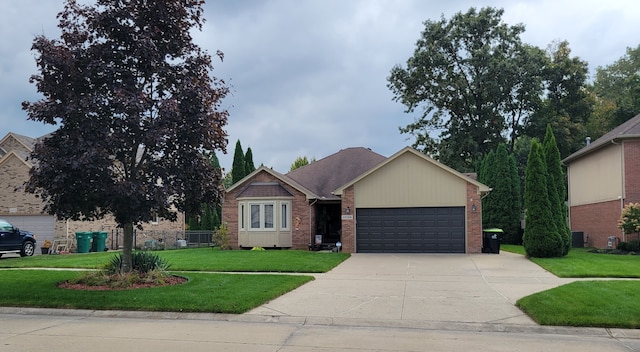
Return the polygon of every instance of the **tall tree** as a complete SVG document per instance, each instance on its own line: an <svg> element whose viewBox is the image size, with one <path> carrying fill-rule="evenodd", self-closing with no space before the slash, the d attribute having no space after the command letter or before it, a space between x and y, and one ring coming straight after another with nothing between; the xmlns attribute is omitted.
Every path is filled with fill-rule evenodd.
<svg viewBox="0 0 640 352"><path fill-rule="evenodd" d="M313 158L310 160L305 156L300 156L296 158L296 159L292 164L289 171L292 171L299 168L307 165L311 162L315 162L315 158Z"/></svg>
<svg viewBox="0 0 640 352"><path fill-rule="evenodd" d="M562 256L567 255L571 247L572 237L568 224L568 210L566 204L567 193L565 185L566 179L562 168L562 164L560 158L560 154L556 142L555 137L550 125L548 125L543 143L543 149L548 177L548 188L550 207L557 230L563 241L563 247Z"/></svg>
<svg viewBox="0 0 640 352"><path fill-rule="evenodd" d="M244 158L244 153L241 144L240 140L237 140L234 153L234 157L232 165L232 169L231 173L232 177L232 185L239 181L243 179L246 175L246 170L245 172L246 164Z"/></svg>
<svg viewBox="0 0 640 352"><path fill-rule="evenodd" d="M399 129L403 133L410 133L416 137L414 147L461 171L471 170L477 161L504 141L504 132L510 132L512 141L520 131L520 126L524 118L536 108L536 97L541 94L540 72L544 55L534 48L522 44L520 36L524 31L524 25L510 26L502 22L503 10L493 8L471 9L465 13L457 13L449 21L442 17L440 21L427 21L412 57L407 60L406 67L396 66L392 68L387 85L394 95L394 100L402 102L410 114L420 107L424 110L415 122ZM431 135L440 132L436 139Z"/></svg>
<svg viewBox="0 0 640 352"><path fill-rule="evenodd" d="M640 44L635 48L627 48L626 54L618 60L609 66L597 68L594 84L594 91L598 97L614 104L615 107L608 125L607 130L611 129L640 113Z"/></svg>
<svg viewBox="0 0 640 352"><path fill-rule="evenodd" d="M256 168L254 164L253 159L252 151L250 147L248 147L244 157L245 163L245 176L250 174L251 173L256 170Z"/></svg>
<svg viewBox="0 0 640 352"><path fill-rule="evenodd" d="M568 42L562 41L551 44L548 49L549 62L543 73L545 78L546 92L541 108L527 121L526 132L530 137L542 140L546 133L546 127L550 124L558 137L558 147L561 157L565 157L583 147L586 134L585 126L591 114L593 102L587 90L588 64L577 57L572 57Z"/></svg>
<svg viewBox="0 0 640 352"><path fill-rule="evenodd" d="M525 228L523 240L524 249L528 256L535 257L557 257L561 256L563 247L563 241L557 229L554 221L549 221L554 218L551 209L548 190L548 180L544 154L541 144L535 139L532 140L526 170L525 201Z"/></svg>
<svg viewBox="0 0 640 352"><path fill-rule="evenodd" d="M143 0L98 0L96 5L82 5L73 0L66 0L64 10L59 14L60 40L37 36L33 43L39 73L30 77L44 97L39 101L22 103L30 119L50 124L59 124L59 128L35 147L31 157L37 160L26 189L40 196L46 203L46 211L61 219L92 220L111 214L124 231L122 272L132 269L133 226L150 221L153 213L170 220L177 220L177 211L196 212L203 201L221 198L221 175L203 154L202 150L226 150L227 110L220 110L221 99L230 92L225 83L212 76L212 57L191 41L192 30L202 28L203 0L171 0L151 2Z"/></svg>
<svg viewBox="0 0 640 352"><path fill-rule="evenodd" d="M479 180L489 186L492 190L483 200L482 204L483 214L483 226L491 228L500 228L504 230L506 243L518 243L519 239L521 211L520 188L519 178L515 164L515 158L508 153L507 148L505 144L501 144L494 153L492 150L484 159L482 176Z"/></svg>

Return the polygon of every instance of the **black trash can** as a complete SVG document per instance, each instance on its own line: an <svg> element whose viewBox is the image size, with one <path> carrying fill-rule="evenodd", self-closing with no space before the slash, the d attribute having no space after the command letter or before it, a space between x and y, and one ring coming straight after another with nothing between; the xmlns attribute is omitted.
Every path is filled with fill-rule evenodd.
<svg viewBox="0 0 640 352"><path fill-rule="evenodd" d="M496 228L489 229L483 229L483 240L482 253L490 253L499 254L500 250L500 246L503 235L503 230Z"/></svg>

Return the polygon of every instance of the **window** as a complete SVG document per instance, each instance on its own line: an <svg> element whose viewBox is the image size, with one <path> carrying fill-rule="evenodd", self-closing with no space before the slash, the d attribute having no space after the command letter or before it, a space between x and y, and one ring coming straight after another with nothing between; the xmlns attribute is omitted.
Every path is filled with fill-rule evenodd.
<svg viewBox="0 0 640 352"><path fill-rule="evenodd" d="M287 202L282 202L281 205L281 219L280 228L284 230L288 230L289 228L289 211L288 213L289 203Z"/></svg>
<svg viewBox="0 0 640 352"><path fill-rule="evenodd" d="M272 200L274 201L256 202L249 202L247 206L248 208L248 218L247 218L249 230L258 231L275 231L276 229L283 230L290 230L290 209L291 203L288 201L282 201ZM245 228L245 213L244 209L245 204L241 203L239 206L239 220L241 229Z"/></svg>
<svg viewBox="0 0 640 352"><path fill-rule="evenodd" d="M239 206L239 221L240 229L245 229L245 207L243 203L242 202Z"/></svg>
<svg viewBox="0 0 640 352"><path fill-rule="evenodd" d="M268 202L263 203L250 203L250 230L275 230L275 224L274 222L275 218L274 214L275 206L274 202Z"/></svg>

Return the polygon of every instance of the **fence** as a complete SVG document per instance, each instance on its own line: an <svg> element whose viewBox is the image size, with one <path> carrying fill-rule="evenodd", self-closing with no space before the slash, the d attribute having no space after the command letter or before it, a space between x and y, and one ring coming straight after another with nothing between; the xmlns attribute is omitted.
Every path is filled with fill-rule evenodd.
<svg viewBox="0 0 640 352"><path fill-rule="evenodd" d="M176 231L154 230L140 230L134 229L134 248L145 249L174 249L192 247L208 247L213 245L212 238L213 230L207 231ZM111 231L110 241L108 241L108 247L113 250L122 248L124 235L122 229L118 228Z"/></svg>

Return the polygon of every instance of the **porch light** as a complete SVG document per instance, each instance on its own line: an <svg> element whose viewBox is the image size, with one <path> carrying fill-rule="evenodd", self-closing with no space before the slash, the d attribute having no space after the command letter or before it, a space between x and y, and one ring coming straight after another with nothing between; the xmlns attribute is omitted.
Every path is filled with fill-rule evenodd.
<svg viewBox="0 0 640 352"><path fill-rule="evenodd" d="M472 204L471 208L472 212L476 212L476 208L475 204Z"/></svg>
<svg viewBox="0 0 640 352"><path fill-rule="evenodd" d="M350 214L351 210L349 206L345 209L346 214Z"/></svg>

